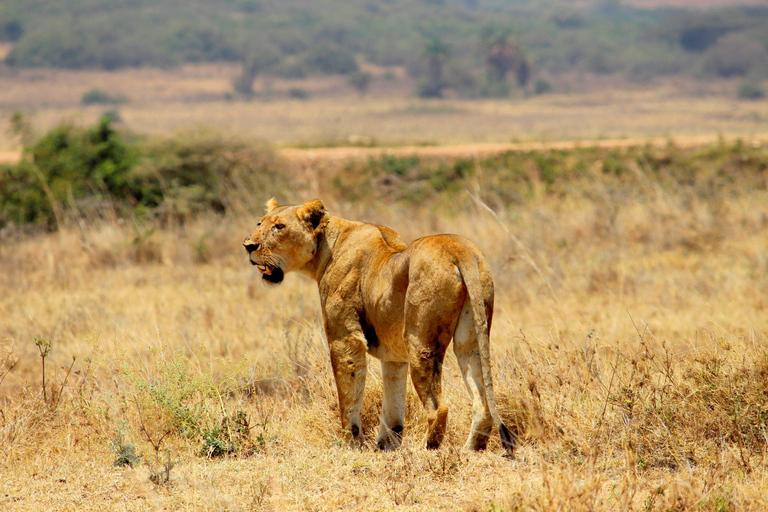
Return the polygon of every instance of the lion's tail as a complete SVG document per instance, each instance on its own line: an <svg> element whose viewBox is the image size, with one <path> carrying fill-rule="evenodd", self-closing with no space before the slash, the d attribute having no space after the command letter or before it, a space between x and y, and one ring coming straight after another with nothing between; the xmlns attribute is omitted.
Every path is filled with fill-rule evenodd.
<svg viewBox="0 0 768 512"><path fill-rule="evenodd" d="M458 267L462 275L465 284L475 320L475 327L479 349L482 372L487 402L493 421L498 429L502 444L509 456L514 456L514 452L517 442L517 435L509 430L502 420L497 410L492 380L490 356L489 323L485 308L478 264L476 260L473 258L468 261L459 261Z"/></svg>

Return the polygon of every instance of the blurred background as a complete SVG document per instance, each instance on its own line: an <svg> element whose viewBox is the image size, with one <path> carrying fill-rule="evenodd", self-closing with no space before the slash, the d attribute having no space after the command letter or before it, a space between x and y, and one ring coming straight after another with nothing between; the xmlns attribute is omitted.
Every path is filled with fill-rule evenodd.
<svg viewBox="0 0 768 512"><path fill-rule="evenodd" d="M33 127L44 131L64 120L91 123L105 114L136 133L167 133L192 125L206 125L221 131L263 138L281 146L385 145L562 140L725 133L744 134L762 132L767 114L764 103L768 70L768 3L764 0L340 0L191 0L187 1L5 0L0 7L0 120L7 128L0 135L3 160L12 159L23 143L9 125L13 113L22 112Z"/></svg>

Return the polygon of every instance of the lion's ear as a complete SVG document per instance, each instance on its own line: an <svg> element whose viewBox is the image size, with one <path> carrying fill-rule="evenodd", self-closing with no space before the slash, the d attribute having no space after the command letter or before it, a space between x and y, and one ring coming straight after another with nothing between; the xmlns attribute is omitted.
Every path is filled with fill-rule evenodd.
<svg viewBox="0 0 768 512"><path fill-rule="evenodd" d="M266 204L267 213L271 213L272 211L278 207L278 202L273 196Z"/></svg>
<svg viewBox="0 0 768 512"><path fill-rule="evenodd" d="M298 208L297 213L298 217L306 222L311 226L313 230L316 230L324 225L327 221L328 214L322 201L318 199L316 199L306 203Z"/></svg>

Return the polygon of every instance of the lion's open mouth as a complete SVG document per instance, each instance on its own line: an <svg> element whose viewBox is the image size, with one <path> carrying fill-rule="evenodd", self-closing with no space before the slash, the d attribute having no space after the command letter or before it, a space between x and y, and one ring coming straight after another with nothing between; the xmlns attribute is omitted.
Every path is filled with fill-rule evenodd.
<svg viewBox="0 0 768 512"><path fill-rule="evenodd" d="M262 274L262 279L274 284L278 284L281 283L284 277L284 271L278 266L267 264L262 264L255 262L251 260L252 265L255 265Z"/></svg>

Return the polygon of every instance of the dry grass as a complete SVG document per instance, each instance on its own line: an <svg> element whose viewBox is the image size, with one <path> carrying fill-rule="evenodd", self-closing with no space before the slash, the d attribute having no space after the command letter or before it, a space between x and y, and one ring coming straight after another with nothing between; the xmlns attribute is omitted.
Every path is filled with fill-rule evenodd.
<svg viewBox="0 0 768 512"><path fill-rule="evenodd" d="M498 286L493 334L494 371L501 412L523 435L517 460L504 460L497 438L484 454L459 451L469 429L470 406L452 354L448 358L444 386L451 411L447 439L439 451L427 452L420 446L426 418L410 392L403 449L391 454L350 447L338 424L335 393L324 344L315 284L292 274L279 289L263 289L239 245L254 220L245 218L203 218L185 226L154 232L114 221L32 238L6 239L0 247L0 432L0 507L4 510L200 509L259 510L411 509L416 510L764 510L768 505L768 343L765 311L768 306L768 224L765 187L743 187L737 182L706 194L645 179L631 192L617 190L596 175L587 177L579 194L534 194L528 202L497 209L498 218L476 203L458 216L325 199L335 214L388 224L410 240L427 233L452 232L470 236L490 257ZM369 438L376 426L382 386L374 360L362 417ZM41 396L41 359L34 338L52 341L46 361L48 403ZM134 466L118 467L112 463L133 452L142 458ZM223 457L205 457L215 445L227 450ZM249 435L242 435L239 413L245 413ZM295 199L314 193L311 183Z"/></svg>
<svg viewBox="0 0 768 512"><path fill-rule="evenodd" d="M764 132L768 111L766 102L736 102L737 81L695 82L683 78L638 85L580 76L553 78L559 93L511 100L420 100L412 96L413 85L406 78L399 81L376 78L367 97L360 98L342 78L327 78L288 82L273 80L257 83L256 90L269 92L254 101L227 100L237 68L231 65L199 65L170 70L128 70L112 72L45 70L0 70L0 112L6 121L15 110L26 113L41 133L68 118L90 125L110 106L81 106L81 95L95 87L130 101L117 107L125 127L139 133L168 133L200 124L240 136L264 138L280 146L315 146L356 144L391 145L521 142L621 138L710 135L714 133L747 137ZM19 142L0 128L0 151L16 150ZM293 100L286 97L288 88L301 87L313 95L307 100Z"/></svg>

